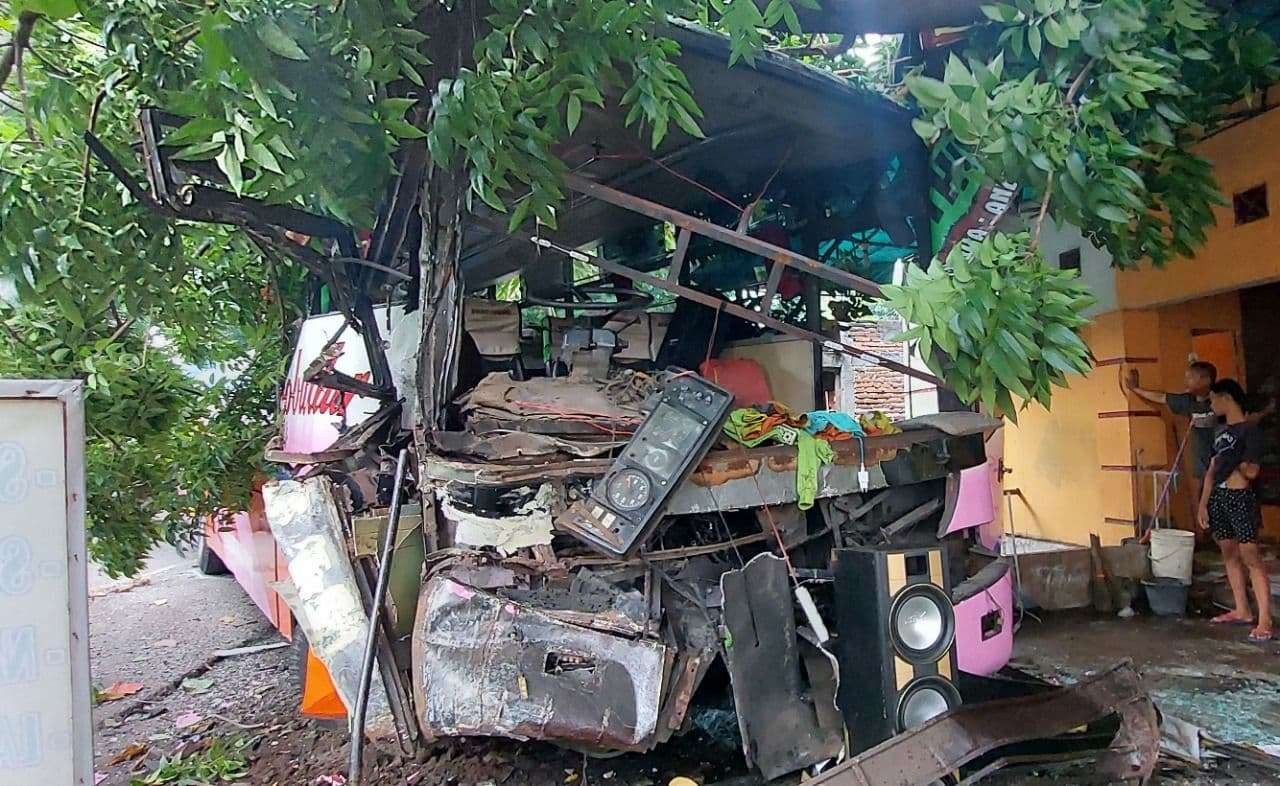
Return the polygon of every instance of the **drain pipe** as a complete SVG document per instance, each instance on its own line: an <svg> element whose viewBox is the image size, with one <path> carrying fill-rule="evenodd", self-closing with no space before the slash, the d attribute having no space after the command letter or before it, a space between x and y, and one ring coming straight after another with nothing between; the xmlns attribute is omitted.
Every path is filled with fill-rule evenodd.
<svg viewBox="0 0 1280 786"><path fill-rule="evenodd" d="M401 506L401 491L406 470L408 448L402 448L398 455L386 532L380 551L377 578L369 615L369 623L366 635L365 650L359 685L352 714L350 731L351 737L348 786L360 786L363 782L363 763L364 733L373 673L375 666L380 619L389 581L389 576L394 546L397 539Z"/></svg>

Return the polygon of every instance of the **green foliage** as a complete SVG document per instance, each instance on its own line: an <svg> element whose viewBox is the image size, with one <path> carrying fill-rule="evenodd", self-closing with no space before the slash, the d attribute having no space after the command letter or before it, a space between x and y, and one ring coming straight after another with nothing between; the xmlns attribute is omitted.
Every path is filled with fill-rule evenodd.
<svg viewBox="0 0 1280 786"><path fill-rule="evenodd" d="M434 94L427 141L434 160L447 163L461 159L470 179L469 199L475 196L494 209L505 213L511 204L510 226L515 227L532 217L551 227L556 227L555 207L563 197L560 181L564 166L551 152L553 145L568 138L577 128L584 112L603 107L611 94L626 112L625 125L647 128L650 142L656 149L674 126L695 137L703 136L698 120L703 116L676 61L680 45L662 33L670 15L715 24L730 36L730 62L751 62L769 35L766 28L784 23L799 33L794 5L817 7L813 0L771 0L762 12L752 0L712 0L708 3L668 0L633 3L626 0L540 0L532 5L518 0L496 0L490 4L489 29L474 45L474 65L441 82Z"/></svg>
<svg viewBox="0 0 1280 786"><path fill-rule="evenodd" d="M1194 140L1217 124L1228 107L1278 78L1275 43L1263 33L1243 27L1233 16L1220 16L1202 0L1016 0L982 8L989 22L974 29L965 57L951 57L940 80L918 74L908 79L908 88L922 111L914 126L921 136L934 144L953 139L966 150L968 162L997 181L1029 184L1046 196L1049 216L1079 226L1094 243L1110 252L1117 266L1133 265L1145 257L1159 265L1178 255L1190 255L1213 223L1212 205L1222 204L1209 164L1186 149Z"/></svg>
<svg viewBox="0 0 1280 786"><path fill-rule="evenodd" d="M159 786L167 784L174 786L215 786L213 784L239 782L248 776L249 768L245 752L250 744L245 740L229 740L215 737L205 748L185 755L179 754L164 758L149 775L131 780L131 786Z"/></svg>
<svg viewBox="0 0 1280 786"><path fill-rule="evenodd" d="M121 1L93 6L110 25L97 29L82 16L37 22L25 62L24 89L7 93L22 102L25 116L9 111L0 120L0 377L79 378L86 383L88 528L91 553L113 575L134 572L157 541L192 537L207 514L245 506L275 414L275 393L286 359L284 325L299 316L287 303L299 302L302 278L298 271L264 262L256 248L227 228L171 223L132 201L115 180L95 165L86 169L81 136L101 92L94 128L123 159L136 137L133 114L161 88L185 73L182 59L155 58L130 38L142 30ZM112 49L92 42L112 39Z"/></svg>
<svg viewBox="0 0 1280 786"><path fill-rule="evenodd" d="M1028 236L993 233L980 243L956 245L944 263L935 259L927 271L915 266L908 267L904 286L884 287L886 301L913 326L898 338L917 342L929 368L947 383L965 403L981 402L988 411L1017 420L1016 396L1025 408L1033 399L1048 408L1054 386L1066 386L1068 374L1088 371L1092 357L1077 331L1089 321L1080 314L1095 302L1074 271L1060 271L1046 265L1038 251L1031 249Z"/></svg>
<svg viewBox="0 0 1280 786"><path fill-rule="evenodd" d="M106 11L84 11L85 18L99 20L113 56L121 59L120 67L135 80L141 97L192 120L165 140L185 147L181 158L214 161L233 191L279 202L294 202L360 227L372 226L376 202L392 170L391 157L400 139L423 135L405 116L416 100L402 94L423 84L418 69L429 61L418 49L427 36L411 27L415 12L407 0L346 0L331 11L331 3L236 1L204 6L176 1L111 0Z"/></svg>

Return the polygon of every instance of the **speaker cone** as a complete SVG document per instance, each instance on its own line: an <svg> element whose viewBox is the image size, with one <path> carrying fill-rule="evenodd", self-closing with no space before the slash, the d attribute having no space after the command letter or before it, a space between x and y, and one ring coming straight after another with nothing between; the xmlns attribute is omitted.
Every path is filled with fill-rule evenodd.
<svg viewBox="0 0 1280 786"><path fill-rule="evenodd" d="M898 728L900 732L918 727L943 714L960 703L959 693L951 683L938 677L925 677L917 680L908 686L904 692L899 703L898 719Z"/></svg>
<svg viewBox="0 0 1280 786"><path fill-rule="evenodd" d="M903 657L914 662L933 660L942 655L952 642L954 634L954 610L947 596L937 586L922 584L908 587L899 593L890 610L889 621L890 634L895 646Z"/></svg>

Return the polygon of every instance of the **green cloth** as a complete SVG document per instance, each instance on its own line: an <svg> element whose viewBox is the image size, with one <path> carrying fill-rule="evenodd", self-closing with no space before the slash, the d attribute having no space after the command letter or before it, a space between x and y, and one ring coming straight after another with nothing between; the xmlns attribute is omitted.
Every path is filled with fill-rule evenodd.
<svg viewBox="0 0 1280 786"><path fill-rule="evenodd" d="M795 437L789 431L796 431L788 426L775 426L767 431L760 431L760 427L769 415L749 407L743 407L728 413L728 420L724 421L724 432L735 442L753 448L773 440L785 444L795 444Z"/></svg>
<svg viewBox="0 0 1280 786"><path fill-rule="evenodd" d="M818 487L818 475L820 466L833 460L834 454L829 442L814 437L806 432L800 431L798 437L797 446L798 450L796 475L797 503L800 510L807 510L813 507Z"/></svg>
<svg viewBox="0 0 1280 786"><path fill-rule="evenodd" d="M723 427L724 433L735 441L749 448L753 448L768 442L797 446L797 462L796 485L799 508L804 511L813 507L818 487L818 474L820 465L833 461L834 453L827 440L818 439L803 430L784 425L777 425L761 433L760 428L770 416L751 408L739 408L731 412Z"/></svg>

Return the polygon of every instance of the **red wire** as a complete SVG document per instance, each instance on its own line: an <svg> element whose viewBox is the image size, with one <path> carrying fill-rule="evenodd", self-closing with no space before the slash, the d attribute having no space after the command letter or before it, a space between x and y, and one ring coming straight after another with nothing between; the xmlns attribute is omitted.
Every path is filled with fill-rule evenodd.
<svg viewBox="0 0 1280 786"><path fill-rule="evenodd" d="M729 198L702 184L697 181L682 174L652 156L637 154L600 154L595 157L601 160L646 160L656 165L673 176L701 190L716 199L732 207L740 214L745 209Z"/></svg>

